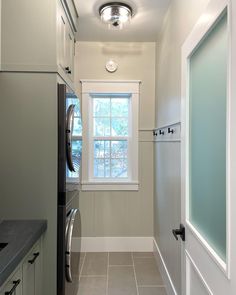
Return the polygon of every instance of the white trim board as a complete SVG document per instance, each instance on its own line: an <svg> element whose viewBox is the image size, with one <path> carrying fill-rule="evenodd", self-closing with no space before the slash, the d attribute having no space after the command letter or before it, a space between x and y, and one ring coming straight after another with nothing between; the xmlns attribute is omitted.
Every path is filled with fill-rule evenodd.
<svg viewBox="0 0 236 295"><path fill-rule="evenodd" d="M81 252L153 252L153 237L83 237L81 240ZM73 238L72 243L72 252L78 252L80 248L80 238Z"/></svg>
<svg viewBox="0 0 236 295"><path fill-rule="evenodd" d="M178 293L176 291L170 275L168 271L167 267L165 263L160 250L154 238L153 240L153 250L156 261L157 264L166 288L167 294L170 295L178 295Z"/></svg>

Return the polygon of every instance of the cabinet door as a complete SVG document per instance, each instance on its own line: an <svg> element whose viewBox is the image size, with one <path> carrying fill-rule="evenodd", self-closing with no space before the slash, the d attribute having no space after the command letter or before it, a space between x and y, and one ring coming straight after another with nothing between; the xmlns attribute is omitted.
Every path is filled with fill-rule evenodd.
<svg viewBox="0 0 236 295"><path fill-rule="evenodd" d="M64 8L60 7L58 15L58 63L60 67L64 70L65 70L66 64L66 36L67 32L66 25L66 20L67 20L63 9Z"/></svg>
<svg viewBox="0 0 236 295"><path fill-rule="evenodd" d="M66 49L66 53L65 51L66 57L66 68L65 66L66 74L67 72L69 78L73 81L74 67L74 37L73 33L69 24L69 22L67 22L66 27L66 39L65 37L66 46L65 44Z"/></svg>
<svg viewBox="0 0 236 295"><path fill-rule="evenodd" d="M4 285L0 292L0 295L12 294L11 293L15 295L23 295L22 290L22 272L20 268L13 274L13 275Z"/></svg>
<svg viewBox="0 0 236 295"><path fill-rule="evenodd" d="M42 266L43 264L42 260L43 256L42 253L42 249L41 242L36 246L35 250L36 254L38 251L40 254L37 259L35 263L35 295L42 295Z"/></svg>
<svg viewBox="0 0 236 295"><path fill-rule="evenodd" d="M58 22L58 35L57 40L58 40L57 44L58 48L58 63L59 67L63 70L61 74L65 74L73 83L74 77L74 65L75 45L75 41L74 34L69 21L67 17L67 15L60 1L59 0L58 13L58 19L57 24Z"/></svg>
<svg viewBox="0 0 236 295"><path fill-rule="evenodd" d="M32 295L39 294L37 290L37 292L35 292L37 286L39 282L37 276L38 268L37 264L39 263L41 256L40 250L40 246L38 243L30 252L27 256L23 264L23 295Z"/></svg>

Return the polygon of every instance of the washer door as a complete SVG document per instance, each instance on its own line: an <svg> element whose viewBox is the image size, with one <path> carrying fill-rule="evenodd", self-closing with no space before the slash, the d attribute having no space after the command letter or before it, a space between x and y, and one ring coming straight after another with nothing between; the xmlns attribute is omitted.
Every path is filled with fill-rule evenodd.
<svg viewBox="0 0 236 295"><path fill-rule="evenodd" d="M71 209L69 213L67 218L66 231L66 265L65 269L66 285L66 294L71 295L76 295L78 291L79 283L79 270L80 258L81 236L81 222L79 209ZM72 252L72 240L74 236L78 242L78 244L76 244L76 251Z"/></svg>

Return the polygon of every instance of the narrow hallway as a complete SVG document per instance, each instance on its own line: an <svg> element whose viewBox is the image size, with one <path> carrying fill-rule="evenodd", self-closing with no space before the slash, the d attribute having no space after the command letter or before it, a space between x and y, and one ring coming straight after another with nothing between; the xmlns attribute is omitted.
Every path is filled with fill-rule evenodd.
<svg viewBox="0 0 236 295"><path fill-rule="evenodd" d="M80 285L78 295L155 295L166 295L165 288L162 279L155 262L154 254L150 252L142 252L130 253L132 252L120 253L115 252L109 253L106 252L102 253L82 253L80 268Z"/></svg>

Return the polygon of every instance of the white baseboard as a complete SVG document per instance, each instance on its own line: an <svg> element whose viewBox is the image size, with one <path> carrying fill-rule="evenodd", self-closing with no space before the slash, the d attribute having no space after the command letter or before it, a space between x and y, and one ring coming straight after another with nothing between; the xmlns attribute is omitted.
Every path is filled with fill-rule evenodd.
<svg viewBox="0 0 236 295"><path fill-rule="evenodd" d="M81 241L81 251L84 252L153 252L153 237L83 237ZM72 245L72 251L79 251L79 238L73 238Z"/></svg>
<svg viewBox="0 0 236 295"><path fill-rule="evenodd" d="M153 250L155 258L161 274L163 280L166 287L167 294L170 295L178 295L175 288L169 273L166 265L159 248L154 238L153 241Z"/></svg>

